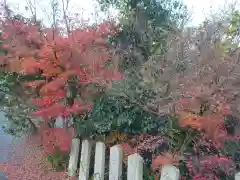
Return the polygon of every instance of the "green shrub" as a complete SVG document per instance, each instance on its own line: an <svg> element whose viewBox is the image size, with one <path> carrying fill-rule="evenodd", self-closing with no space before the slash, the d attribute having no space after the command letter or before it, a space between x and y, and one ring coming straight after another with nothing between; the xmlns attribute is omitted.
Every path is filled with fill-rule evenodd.
<svg viewBox="0 0 240 180"><path fill-rule="evenodd" d="M45 159L49 162L52 169L56 171L61 171L65 170L68 164L69 158L69 154L65 152L63 152L58 148L56 148L55 153L52 154L45 157Z"/></svg>

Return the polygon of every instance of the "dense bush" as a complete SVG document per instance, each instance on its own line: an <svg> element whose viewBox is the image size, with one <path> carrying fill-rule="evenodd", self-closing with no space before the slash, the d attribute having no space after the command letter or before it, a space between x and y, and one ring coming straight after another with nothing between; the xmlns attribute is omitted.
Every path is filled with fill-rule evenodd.
<svg viewBox="0 0 240 180"><path fill-rule="evenodd" d="M110 133L112 131L116 131L125 132L129 134L145 133L160 134L164 132L167 123L167 117L158 117L158 116L145 111L136 105L132 104L126 98L119 96L110 96L106 94L97 101L93 107L92 112L88 115L87 119L76 118L75 120L79 126L78 131L82 137L82 132L85 128L80 124L81 122L86 123L86 133L94 133L91 135L98 135ZM89 124L91 129L87 129Z"/></svg>

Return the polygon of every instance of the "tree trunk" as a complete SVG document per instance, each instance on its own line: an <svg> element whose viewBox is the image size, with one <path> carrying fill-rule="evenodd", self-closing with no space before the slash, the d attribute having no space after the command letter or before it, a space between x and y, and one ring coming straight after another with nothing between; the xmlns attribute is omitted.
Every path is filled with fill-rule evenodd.
<svg viewBox="0 0 240 180"><path fill-rule="evenodd" d="M49 128L54 128L55 126L56 119L52 120L49 122L47 124Z"/></svg>
<svg viewBox="0 0 240 180"><path fill-rule="evenodd" d="M31 130L33 134L37 133L38 132L38 128L37 127L30 118L27 118L27 121L28 119L30 126L31 124Z"/></svg>

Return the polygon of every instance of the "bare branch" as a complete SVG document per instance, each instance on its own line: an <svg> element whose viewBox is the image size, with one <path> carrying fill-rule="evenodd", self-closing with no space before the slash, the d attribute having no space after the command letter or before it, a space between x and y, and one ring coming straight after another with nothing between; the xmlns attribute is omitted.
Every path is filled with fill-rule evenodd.
<svg viewBox="0 0 240 180"><path fill-rule="evenodd" d="M36 17L37 18L36 4L36 0L33 0L33 2L32 4L32 0L27 0L28 7L30 10L32 14L34 23L38 22L37 21Z"/></svg>
<svg viewBox="0 0 240 180"><path fill-rule="evenodd" d="M66 0L66 6L65 4L65 0L62 0L62 5L63 15L65 23L65 25L67 29L67 33L70 34L70 29L67 17L67 12L70 1L71 0Z"/></svg>

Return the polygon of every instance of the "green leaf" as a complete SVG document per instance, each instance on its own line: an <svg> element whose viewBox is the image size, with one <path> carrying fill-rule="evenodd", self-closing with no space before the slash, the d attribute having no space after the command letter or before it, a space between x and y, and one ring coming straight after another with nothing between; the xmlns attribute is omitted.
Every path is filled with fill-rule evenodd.
<svg viewBox="0 0 240 180"><path fill-rule="evenodd" d="M7 54L7 51L3 50L0 50L0 54L5 55Z"/></svg>

